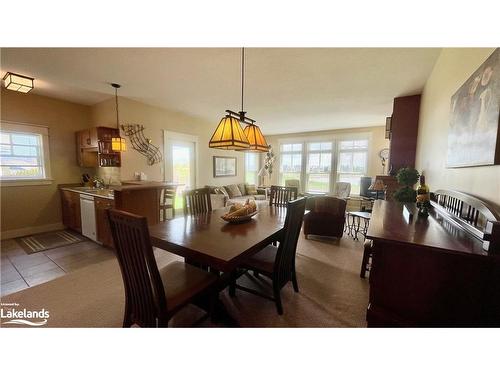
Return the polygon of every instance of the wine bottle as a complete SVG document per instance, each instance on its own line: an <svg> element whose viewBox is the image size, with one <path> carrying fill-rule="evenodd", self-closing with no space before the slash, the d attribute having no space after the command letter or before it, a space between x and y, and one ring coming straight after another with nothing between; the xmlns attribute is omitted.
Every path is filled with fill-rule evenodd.
<svg viewBox="0 0 500 375"><path fill-rule="evenodd" d="M419 185L417 189L417 197L419 197L419 202L426 203L430 201L430 191L428 186L426 185L425 181L425 177L426 176L422 175L420 177L420 181Z"/></svg>

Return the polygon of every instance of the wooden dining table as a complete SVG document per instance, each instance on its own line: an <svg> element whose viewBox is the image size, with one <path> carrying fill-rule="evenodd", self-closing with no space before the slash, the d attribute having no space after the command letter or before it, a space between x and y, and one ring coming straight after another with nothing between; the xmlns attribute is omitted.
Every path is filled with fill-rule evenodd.
<svg viewBox="0 0 500 375"><path fill-rule="evenodd" d="M227 212L227 208L215 210L211 212L177 218L152 225L149 228L152 245L158 248L171 252L225 273L230 272L238 267L244 259L257 252L270 243L279 240L282 233L286 214L286 207L263 206L259 209L258 213L247 222L239 223L228 223L220 217Z"/></svg>
<svg viewBox="0 0 500 375"><path fill-rule="evenodd" d="M219 275L219 291L225 289L228 284L231 273L235 272L246 258L256 253L268 244L280 240L286 216L286 207L263 206L249 221L241 223L228 223L220 217L227 212L228 208L215 210L211 212L177 218L149 226L151 241L153 246L173 253L186 258L191 262L209 267L211 271ZM221 301L217 299L215 310L216 320L227 326L239 326L236 320L229 314Z"/></svg>

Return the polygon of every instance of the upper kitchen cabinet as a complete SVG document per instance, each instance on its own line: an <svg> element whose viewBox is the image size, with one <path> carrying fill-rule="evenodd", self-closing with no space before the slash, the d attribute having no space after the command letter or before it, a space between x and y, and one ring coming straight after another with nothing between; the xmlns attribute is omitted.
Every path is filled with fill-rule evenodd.
<svg viewBox="0 0 500 375"><path fill-rule="evenodd" d="M97 148L98 146L98 128L94 127L95 128L86 129L78 132L79 146L81 148Z"/></svg>
<svg viewBox="0 0 500 375"><path fill-rule="evenodd" d="M78 165L82 167L121 167L121 154L118 152L112 151L112 137L119 137L119 130L115 128L99 127L94 127L88 129L82 130L76 133L77 153L77 157Z"/></svg>

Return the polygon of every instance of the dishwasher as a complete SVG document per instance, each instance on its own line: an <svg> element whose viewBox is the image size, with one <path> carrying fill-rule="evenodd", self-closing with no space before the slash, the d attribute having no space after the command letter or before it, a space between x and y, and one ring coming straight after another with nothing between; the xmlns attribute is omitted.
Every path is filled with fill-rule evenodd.
<svg viewBox="0 0 500 375"><path fill-rule="evenodd" d="M89 195L81 194L80 195L81 216L82 234L85 236L93 240L93 241L97 241L96 230L96 219L95 212L94 197Z"/></svg>

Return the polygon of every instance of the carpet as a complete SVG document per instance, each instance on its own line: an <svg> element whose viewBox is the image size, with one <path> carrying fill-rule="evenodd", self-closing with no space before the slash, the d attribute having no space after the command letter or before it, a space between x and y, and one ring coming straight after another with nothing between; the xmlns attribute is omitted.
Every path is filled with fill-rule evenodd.
<svg viewBox="0 0 500 375"><path fill-rule="evenodd" d="M278 315L274 303L237 289L235 298L228 296L227 289L220 294L220 298L231 315L237 320L241 327L366 327L366 310L368 303L369 280L358 277L363 250L362 243L349 238L333 241L311 237L307 240L300 236L296 264L300 292L296 294L290 284L282 289L284 315ZM1 303L18 303L18 309L39 310L43 308L51 313L44 327L121 327L124 307L124 290L118 263L115 258L79 270L43 284L1 298ZM188 306L179 312L170 322L171 327L188 327L203 313L195 306ZM244 285L260 288L269 293L270 283L263 277L253 280L244 276L237 281ZM155 249L155 255L159 267L179 258L165 251ZM205 326L210 327L215 325L205 321Z"/></svg>
<svg viewBox="0 0 500 375"><path fill-rule="evenodd" d="M27 254L30 254L72 244L88 240L86 238L74 232L66 230L61 231L57 231L42 233L24 237L16 238L16 242L20 245Z"/></svg>

